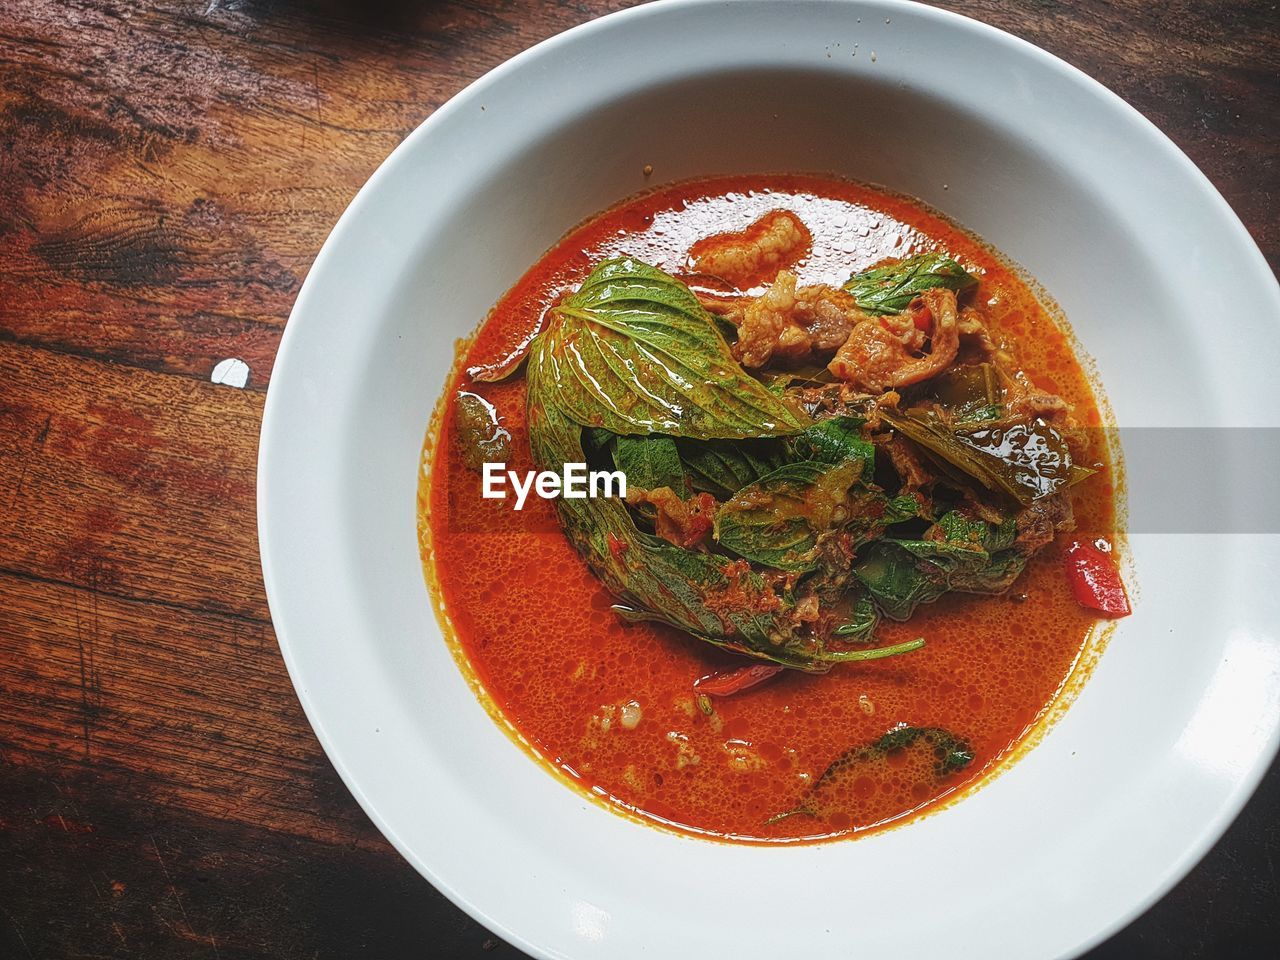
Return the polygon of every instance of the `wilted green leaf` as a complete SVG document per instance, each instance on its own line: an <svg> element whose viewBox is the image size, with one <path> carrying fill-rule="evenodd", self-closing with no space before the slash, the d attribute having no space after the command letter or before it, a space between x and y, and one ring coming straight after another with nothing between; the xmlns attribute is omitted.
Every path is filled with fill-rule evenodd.
<svg viewBox="0 0 1280 960"><path fill-rule="evenodd" d="M950 427L933 409L914 409L903 413L890 410L881 411L884 421L925 451L941 469L976 482L986 489L1006 495L1025 505L1080 481L1094 471L1073 463L1069 446L1060 433L1041 419L1013 418L987 423Z"/></svg>
<svg viewBox="0 0 1280 960"><path fill-rule="evenodd" d="M859 780L865 778L877 785L895 774L889 767L889 757L892 753L921 751L925 754L917 759L927 764L928 774L940 778L961 772L974 760L974 753L968 741L940 727L920 727L900 725L870 744L849 749L834 760L810 789L796 808L770 818L766 823L773 823L791 816L804 815L827 821L833 814L844 812Z"/></svg>
<svg viewBox="0 0 1280 960"><path fill-rule="evenodd" d="M912 300L928 289L943 287L950 289L958 295L976 286L979 281L953 259L937 253L924 253L905 258L856 274L844 285L844 289L852 295L860 308L871 314L894 314L906 310Z"/></svg>
<svg viewBox="0 0 1280 960"><path fill-rule="evenodd" d="M806 427L808 422L741 368L711 318L686 286L658 269L631 258L607 260L590 273L578 291L551 309L549 327L539 338L555 403L572 420L586 427L601 427L622 435L655 433L701 439L735 439L789 435Z"/></svg>

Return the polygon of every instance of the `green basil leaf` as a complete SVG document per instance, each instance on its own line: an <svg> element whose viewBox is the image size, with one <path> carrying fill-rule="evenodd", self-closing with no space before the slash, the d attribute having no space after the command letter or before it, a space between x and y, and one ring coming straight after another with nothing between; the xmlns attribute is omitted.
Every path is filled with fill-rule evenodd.
<svg viewBox="0 0 1280 960"><path fill-rule="evenodd" d="M607 450L611 450L617 435L601 428L589 427L583 430L581 441L584 451L589 454L599 454Z"/></svg>
<svg viewBox="0 0 1280 960"><path fill-rule="evenodd" d="M723 440L703 441L680 440L676 443L691 484L695 490L709 492L721 500L730 497L743 487L767 475L784 464L783 450L777 441L767 439L734 441Z"/></svg>
<svg viewBox="0 0 1280 960"><path fill-rule="evenodd" d="M555 505L565 535L608 589L623 602L634 618L658 620L721 647L799 669L820 672L829 668L821 653L793 636L786 615L794 605L789 595L774 596L758 573L722 556L683 549L638 529L621 500L601 498L558 498ZM565 416L551 399L555 389L548 344L535 342L529 361L529 391L527 404L530 444L534 462L539 469L557 469L562 463L583 461L582 427Z"/></svg>
<svg viewBox="0 0 1280 960"><path fill-rule="evenodd" d="M1006 391L994 364L984 362L953 367L928 382L927 394L948 410L954 422L964 424L997 420L1004 416L1005 409L1003 405Z"/></svg>
<svg viewBox="0 0 1280 960"><path fill-rule="evenodd" d="M923 640L867 649L832 649L791 617L796 602L788 586L774 578L767 578L744 561L705 551L685 550L640 529L623 502L617 498L557 498L556 509L565 535L603 583L621 602L617 612L628 619L660 621L723 649L809 672L824 672L834 663L863 661L899 655L923 647ZM528 362L527 413L531 453L537 468L559 470L564 463L584 461L584 438L598 452L615 447L616 441L574 419L560 404L564 383L561 364L563 344L544 334L535 339ZM852 475L858 464L849 460L843 468ZM822 463L822 470L840 469Z"/></svg>
<svg viewBox="0 0 1280 960"><path fill-rule="evenodd" d="M1077 482L1093 471L1074 466L1069 446L1061 434L1042 420L1019 418L957 428L955 440L985 462L985 466L1007 486L1012 486L1018 501L1026 503L1045 497Z"/></svg>
<svg viewBox="0 0 1280 960"><path fill-rule="evenodd" d="M854 566L854 574L866 589L884 615L894 620L905 621L912 615L919 604L932 602L946 592L949 586L945 571L935 565L917 563L912 554L897 541L881 540L870 544L860 554Z"/></svg>
<svg viewBox="0 0 1280 960"><path fill-rule="evenodd" d="M857 417L837 416L817 422L792 438L788 444L794 456L799 459L834 464L847 460L858 460L861 465L861 480L870 482L874 473L874 446L862 436L861 428L866 420Z"/></svg>
<svg viewBox="0 0 1280 960"><path fill-rule="evenodd" d="M1016 534L1016 522L1012 516L997 525L952 510L941 517L929 534L942 534L944 539L927 538L919 540L887 539L874 544L860 555L853 571L888 617L899 620L907 619L920 603L931 602L946 591L987 594L1002 593L1021 575L1028 557L1012 547Z"/></svg>
<svg viewBox="0 0 1280 960"><path fill-rule="evenodd" d="M687 497L690 491L708 492L723 501L743 487L774 471L784 464L784 448L775 439L702 441L672 438L659 435L621 437L601 428L588 428L583 431L583 446L588 454L607 450L614 465L628 475L628 484L647 489L668 485L683 497Z"/></svg>
<svg viewBox="0 0 1280 960"><path fill-rule="evenodd" d="M819 535L832 529L836 508L843 505L860 472L860 464L851 463L832 466L814 460L787 464L760 480L742 489L717 512L713 535L721 546L743 557L776 569L790 571L811 571L818 565L816 548Z"/></svg>
<svg viewBox="0 0 1280 960"><path fill-rule="evenodd" d="M976 517L971 517L957 510L951 510L938 519L937 526L948 543L973 546L989 553L994 553L1012 546L1017 534L1016 519L1010 515L999 524L993 524Z"/></svg>
<svg viewBox="0 0 1280 960"><path fill-rule="evenodd" d="M776 663L786 667L812 673L823 673L836 663L864 662L896 656L915 651L926 645L921 638L894 645L854 650L831 650L822 645L776 644L766 648L760 648L719 636L704 635L690 630L670 618L666 613L618 603L611 608L620 618L628 622L658 622L684 630L696 638L728 651Z"/></svg>
<svg viewBox="0 0 1280 960"><path fill-rule="evenodd" d="M680 455L674 440L668 436L652 435L641 437L619 436L614 442L613 457L616 467L626 475L628 491L633 488L652 490L662 487L669 487L681 497L688 496L689 489Z"/></svg>
<svg viewBox="0 0 1280 960"><path fill-rule="evenodd" d="M920 515L920 505L914 496L906 495L899 495L889 499L886 504L882 523L887 526L916 518Z"/></svg>
<svg viewBox="0 0 1280 960"><path fill-rule="evenodd" d="M804 815L823 820L844 812L857 792L857 783L869 781L875 786L901 777L904 763L924 767L923 774L939 778L959 773L971 764L976 754L968 741L942 728L900 725L869 744L849 749L836 758L807 792L797 807L768 819L768 824L793 816ZM899 755L895 763L890 755Z"/></svg>
<svg viewBox="0 0 1280 960"><path fill-rule="evenodd" d="M964 770L975 757L969 742L942 728L936 727L916 727L901 725L887 733L869 747L862 749L874 755L886 755L895 750L908 749L920 743L932 749L934 760L934 773L938 776L945 776ZM863 757L869 756L867 752L860 752Z"/></svg>
<svg viewBox="0 0 1280 960"><path fill-rule="evenodd" d="M497 410L492 403L479 395L468 391L460 391L455 399L454 418L454 431L469 469L481 472L486 462L505 463L509 457L511 436L509 431L501 425Z"/></svg>
<svg viewBox="0 0 1280 960"><path fill-rule="evenodd" d="M695 634L720 637L739 636L745 643L768 646L774 629L771 619L749 611L716 613L705 603L711 591L725 588L728 559L703 553L684 550L638 529L621 499L589 497L556 499L557 512L566 536L612 593L638 607L656 610L664 621ZM583 461L582 427L565 416L549 398L548 375L553 369L547 358L547 344L535 344L529 360L528 418L531 453L538 469L562 469L563 463ZM744 595L751 596L763 590L763 582L753 573L742 586Z"/></svg>
<svg viewBox="0 0 1280 960"><path fill-rule="evenodd" d="M942 287L952 290L958 295L977 286L978 280L953 259L937 253L922 253L856 274L844 285L844 289L852 295L860 308L869 314L880 315L899 313L907 309L912 300L928 289Z"/></svg>
<svg viewBox="0 0 1280 960"><path fill-rule="evenodd" d="M930 540L891 539L884 541L910 554L917 559L928 561L948 574L962 567L984 563L988 560L989 555L981 548Z"/></svg>
<svg viewBox="0 0 1280 960"><path fill-rule="evenodd" d="M873 601L868 596L862 596L855 601L847 621L833 630L833 635L846 642L870 642L873 638L874 631L879 622L879 613Z"/></svg>
<svg viewBox="0 0 1280 960"><path fill-rule="evenodd" d="M886 550L896 547L915 558L916 574L931 584L945 584L945 590L965 593L996 594L1004 592L1022 574L1028 557L1017 549L1009 549L990 554L985 551L932 541L885 540ZM918 602L927 602L927 597Z"/></svg>
<svg viewBox="0 0 1280 960"><path fill-rule="evenodd" d="M822 565L821 540L836 532L848 536L850 549L881 536L888 524L914 516L916 504L912 498L895 498L891 500L862 481L863 461L853 458L833 465L811 460L790 463L742 489L718 510L712 535L723 548L762 565L789 572L813 572Z"/></svg>
<svg viewBox="0 0 1280 960"><path fill-rule="evenodd" d="M990 555L988 560L980 565L961 568L952 574L950 579L951 589L959 592L981 594L1000 594L1009 588L1024 571L1028 558L1024 553L1014 549L1007 549Z"/></svg>
<svg viewBox="0 0 1280 960"><path fill-rule="evenodd" d="M1040 419L1018 418L951 428L931 409L913 409L904 413L882 410L884 421L925 451L938 466L949 474L970 478L989 490L1007 495L1024 506L1080 481L1094 471L1073 463L1068 443L1055 429Z"/></svg>
<svg viewBox="0 0 1280 960"><path fill-rule="evenodd" d="M851 417L836 417L813 424L786 442L792 456L799 458L740 488L717 514L715 537L722 546L743 557L776 569L798 572L813 571L818 565L817 544L820 536L852 520L871 518L867 531L880 522L885 512L883 499L866 488L874 472L874 447L860 434L864 420ZM856 484L859 492L850 497Z"/></svg>
<svg viewBox="0 0 1280 960"><path fill-rule="evenodd" d="M629 257L606 261L591 272L578 291L553 308L542 351L554 389L549 396L570 419L584 426L603 427L620 435L659 433L699 439L735 439L790 435L808 426L806 420L742 369L710 316L684 284L656 268Z"/></svg>

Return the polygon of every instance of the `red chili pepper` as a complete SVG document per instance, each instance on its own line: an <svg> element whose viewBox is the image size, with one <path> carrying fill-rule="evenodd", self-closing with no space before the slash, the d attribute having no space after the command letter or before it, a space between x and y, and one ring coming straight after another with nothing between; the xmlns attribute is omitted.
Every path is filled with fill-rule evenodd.
<svg viewBox="0 0 1280 960"><path fill-rule="evenodd" d="M1104 550L1094 543L1083 541L1073 541L1067 548L1064 555L1068 580L1075 599L1083 606L1097 610L1109 617L1122 617L1130 614L1131 610L1128 598L1109 546Z"/></svg>
<svg viewBox="0 0 1280 960"><path fill-rule="evenodd" d="M780 665L768 664L753 664L729 671L708 675L694 682L694 688L697 692L714 696L727 697L752 688L774 676L784 668Z"/></svg>
<svg viewBox="0 0 1280 960"><path fill-rule="evenodd" d="M608 547L612 555L615 560L620 560L629 548L628 543L619 539L611 532L607 534L607 541Z"/></svg>

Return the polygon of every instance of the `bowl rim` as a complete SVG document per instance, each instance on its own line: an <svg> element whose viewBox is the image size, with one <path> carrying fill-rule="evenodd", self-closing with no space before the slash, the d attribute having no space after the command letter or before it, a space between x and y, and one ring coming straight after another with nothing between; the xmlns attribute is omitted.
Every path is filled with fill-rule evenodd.
<svg viewBox="0 0 1280 960"><path fill-rule="evenodd" d="M624 24L692 8L726 6L725 0L653 0L580 23L526 48L467 84L431 113L382 161L355 195L327 235L300 288L276 353L261 422L256 487L258 543L264 586L276 636L295 694L330 763L371 822L405 860L448 900L496 935L532 956L547 958L563 956L527 938L457 891L412 849L388 822L354 776L302 680L301 663L284 617L273 557L283 555L272 534L268 505L275 495L273 438L281 429L281 383L286 382L303 318L310 310L318 276L330 270L340 239L350 229L385 181L390 179L413 151L451 116L469 108L496 84L534 62ZM912 0L870 0L877 10L901 9L914 15L994 41L1071 81L1120 112L1181 168L1230 229L1236 232L1252 261L1244 266L1270 283L1280 313L1280 284L1244 223L1209 179L1166 133L1119 95L1072 64L1026 40L977 19ZM1280 725L1273 724L1268 741L1249 770L1239 779L1214 816L1142 898L1111 920L1077 941L1068 955L1076 957L1115 934L1145 913L1197 865L1237 817L1280 751ZM815 3L854 7L864 5L864 0L808 0ZM777 5L787 0L735 0L761 6Z"/></svg>

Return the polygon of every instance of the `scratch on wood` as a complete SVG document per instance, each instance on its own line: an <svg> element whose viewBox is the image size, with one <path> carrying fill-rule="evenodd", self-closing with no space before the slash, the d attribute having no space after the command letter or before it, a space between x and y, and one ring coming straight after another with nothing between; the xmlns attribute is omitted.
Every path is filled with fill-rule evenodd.
<svg viewBox="0 0 1280 960"><path fill-rule="evenodd" d="M91 634L93 643L90 648L91 679L98 706L101 707L101 686L95 658L96 650L100 636L99 602L98 593L99 563L95 560L90 566L89 575L89 583L92 608L92 629Z"/></svg>
<svg viewBox="0 0 1280 960"><path fill-rule="evenodd" d="M221 957L216 938L212 933L203 938L196 934L179 893L173 882L157 843L153 834L149 834L148 838L161 868L168 890L173 896L183 920L184 925L191 935L201 939L207 940L213 949L215 957Z"/></svg>
<svg viewBox="0 0 1280 960"><path fill-rule="evenodd" d="M24 458L20 468L19 475L10 504L11 510L15 507L21 497L30 465L30 458ZM48 414L42 426L36 435L30 448L33 453L38 452L43 448L47 440L51 428L52 414Z"/></svg>
<svg viewBox="0 0 1280 960"><path fill-rule="evenodd" d="M73 591L72 596L79 663L82 734L84 747L84 756L86 760L91 759L91 746L90 715L88 685L89 671L86 661L86 646L81 618L78 594Z"/></svg>
<svg viewBox="0 0 1280 960"><path fill-rule="evenodd" d="M148 838L161 869L169 890L173 895L185 922L190 925L189 919L187 915L179 893L174 885L153 833L149 834Z"/></svg>
<svg viewBox="0 0 1280 960"><path fill-rule="evenodd" d="M100 563L95 559L90 562L86 577L92 605L87 616L82 614L78 590L71 593L73 607L78 655L81 725L85 759L90 761L92 752L92 733L95 722L102 712L102 692L100 676L96 660L96 648L100 633L99 605L97 592Z"/></svg>
<svg viewBox="0 0 1280 960"><path fill-rule="evenodd" d="M322 111L321 107L322 103L322 97L319 83L318 66L317 62L313 60L311 65L313 76L313 88L315 103L316 121L318 125L323 125Z"/></svg>
<svg viewBox="0 0 1280 960"><path fill-rule="evenodd" d="M59 776L54 784L55 789L59 797L65 801L70 807L77 818L84 818L71 786L63 776Z"/></svg>
<svg viewBox="0 0 1280 960"><path fill-rule="evenodd" d="M6 917L16 933L18 940L21 944L26 955L34 960L34 956L27 943L20 927L14 917L6 911L4 911Z"/></svg>

